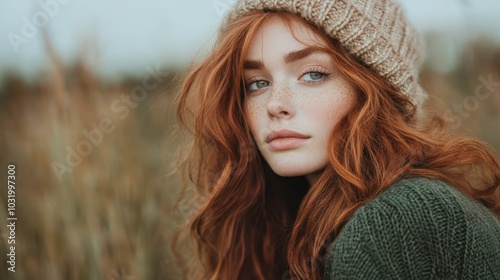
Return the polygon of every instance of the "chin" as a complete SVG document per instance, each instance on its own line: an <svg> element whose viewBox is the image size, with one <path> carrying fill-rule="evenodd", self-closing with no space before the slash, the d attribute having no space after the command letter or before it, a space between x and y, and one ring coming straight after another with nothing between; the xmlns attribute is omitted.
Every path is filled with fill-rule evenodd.
<svg viewBox="0 0 500 280"><path fill-rule="evenodd" d="M270 165L270 166L273 171L273 172L282 177L291 177L304 176L317 172L322 167L314 168L304 168L304 166L303 165L299 166L281 164L277 166L275 165Z"/></svg>

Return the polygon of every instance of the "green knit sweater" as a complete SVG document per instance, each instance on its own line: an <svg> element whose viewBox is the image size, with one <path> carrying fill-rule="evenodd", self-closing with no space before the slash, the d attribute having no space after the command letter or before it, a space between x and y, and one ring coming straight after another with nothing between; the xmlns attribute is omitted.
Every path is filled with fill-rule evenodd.
<svg viewBox="0 0 500 280"><path fill-rule="evenodd" d="M399 181L384 191L372 201L359 208L341 231L327 255L323 279L444 279L500 279L500 222L488 209L478 202L470 199L442 181L418 177Z"/></svg>

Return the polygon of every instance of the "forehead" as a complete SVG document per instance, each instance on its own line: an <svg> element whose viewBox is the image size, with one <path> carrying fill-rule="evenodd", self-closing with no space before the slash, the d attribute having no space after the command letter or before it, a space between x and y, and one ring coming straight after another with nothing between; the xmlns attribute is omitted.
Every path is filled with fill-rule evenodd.
<svg viewBox="0 0 500 280"><path fill-rule="evenodd" d="M318 46L328 48L328 44L326 40L317 34L312 28L302 21L292 18L290 22L285 20L278 16L274 16L265 21L259 28L250 41L247 57L249 59L260 59L266 51L280 50L284 52L287 52L299 50L309 46Z"/></svg>

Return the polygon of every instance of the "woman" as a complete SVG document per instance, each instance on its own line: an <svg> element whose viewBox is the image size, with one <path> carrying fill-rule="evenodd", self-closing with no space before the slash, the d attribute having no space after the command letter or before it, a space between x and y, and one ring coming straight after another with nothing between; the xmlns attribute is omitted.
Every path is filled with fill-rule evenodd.
<svg viewBox="0 0 500 280"><path fill-rule="evenodd" d="M236 2L222 26L213 51L189 72L178 99L178 114L181 125L193 132L195 138L178 164L194 184L201 197L200 208L188 224L204 269L200 279L434 279L438 278L467 279L500 279L500 166L495 154L478 141L464 138L453 138L446 133L442 120L436 118L427 125L420 122L426 95L417 82L421 57L418 36L405 18L398 4L391 0L291 1L240 0Z"/></svg>

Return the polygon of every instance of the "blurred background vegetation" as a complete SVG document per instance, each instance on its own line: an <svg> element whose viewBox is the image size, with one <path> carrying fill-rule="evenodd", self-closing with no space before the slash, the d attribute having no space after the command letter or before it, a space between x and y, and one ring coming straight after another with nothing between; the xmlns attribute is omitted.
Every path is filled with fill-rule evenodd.
<svg viewBox="0 0 500 280"><path fill-rule="evenodd" d="M0 178L3 185L0 193L0 228L0 279L180 279L168 245L171 236L191 209L184 207L176 211L172 210L173 201L178 197L179 175L169 173L179 137L172 135L175 125L173 99L189 61L175 65L146 59L134 74L103 75L98 66L99 55L88 56L91 50L86 49L72 60L65 60L52 46L50 36L39 36L38 41L44 41L43 54L46 62L33 74L27 75L15 68L3 67L0 86ZM421 82L430 94L428 109L436 114L453 118L457 133L478 137L500 152L500 86L493 85L500 82L500 44L496 38L482 36L461 40L448 32L437 29L425 31L424 36L427 48L426 61L421 73ZM7 254L8 250L6 175L8 163L16 166L16 273L8 272ZM167 75L149 78L149 84L154 83L140 101L129 99L151 70L158 68ZM85 135L101 129L103 120L110 132L101 131L102 137ZM484 85L484 80L494 82L492 87ZM482 95L476 95L480 85Z"/></svg>

